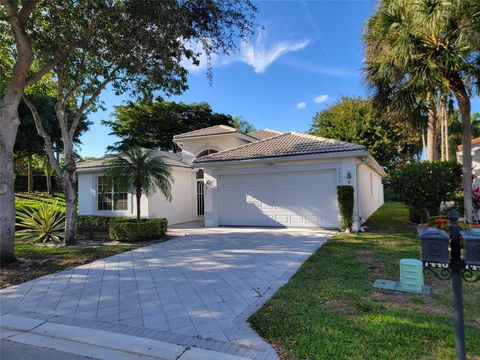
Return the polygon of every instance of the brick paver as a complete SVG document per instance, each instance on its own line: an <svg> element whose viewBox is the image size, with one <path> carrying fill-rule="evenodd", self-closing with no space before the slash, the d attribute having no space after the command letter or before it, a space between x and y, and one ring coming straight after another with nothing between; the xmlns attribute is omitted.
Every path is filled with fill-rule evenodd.
<svg viewBox="0 0 480 360"><path fill-rule="evenodd" d="M186 230L190 235L155 244L64 271L39 278L29 282L0 291L0 313L24 313L31 317L51 316L59 319L88 320L88 324L112 325L111 331L127 329L139 336L161 333L164 341L167 337L173 343L188 343L202 348L202 342L209 341L221 351L223 344L232 344L238 347L271 353L272 349L248 326L246 319L282 285L287 281L307 258L334 233L326 230L306 230L219 228L215 229L194 229Z"/></svg>

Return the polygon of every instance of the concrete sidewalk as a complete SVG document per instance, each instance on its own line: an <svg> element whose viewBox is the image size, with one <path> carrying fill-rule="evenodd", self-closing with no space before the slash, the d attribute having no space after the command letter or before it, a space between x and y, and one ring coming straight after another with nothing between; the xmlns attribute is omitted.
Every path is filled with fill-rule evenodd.
<svg viewBox="0 0 480 360"><path fill-rule="evenodd" d="M248 326L247 319L287 281L304 261L335 232L323 230L262 229L242 228L182 229L188 235L128 252L44 277L0 291L1 313L19 316L53 324L80 328L87 332L98 330L168 343L186 348L191 347L254 359L276 358L275 351Z"/></svg>

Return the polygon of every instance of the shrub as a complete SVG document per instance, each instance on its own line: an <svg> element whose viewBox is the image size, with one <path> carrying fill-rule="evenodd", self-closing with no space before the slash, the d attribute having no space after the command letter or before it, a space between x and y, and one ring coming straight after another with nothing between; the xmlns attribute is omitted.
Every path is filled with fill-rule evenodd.
<svg viewBox="0 0 480 360"><path fill-rule="evenodd" d="M127 217L120 217L100 215L80 215L77 219L77 230L79 234L85 236L90 237L97 233L104 233L105 236L108 236L111 221L121 219L131 219Z"/></svg>
<svg viewBox="0 0 480 360"><path fill-rule="evenodd" d="M409 219L414 222L423 222L428 219L432 215L438 214L441 202L452 200L461 188L461 176L462 174L461 165L454 162L434 161L436 162L415 162L403 165L391 174L389 181L392 188L400 198L409 208Z"/></svg>
<svg viewBox="0 0 480 360"><path fill-rule="evenodd" d="M354 188L348 184L343 186L337 186L337 195L340 213L340 226L342 230L349 228L351 228L353 220L354 196Z"/></svg>
<svg viewBox="0 0 480 360"><path fill-rule="evenodd" d="M20 230L16 231L15 236L26 241L47 243L45 242L62 242L64 235L65 218L64 211L58 206L56 201L53 203L49 203L45 202L40 204L37 208L30 208L26 207L17 213L17 221L16 225Z"/></svg>
<svg viewBox="0 0 480 360"><path fill-rule="evenodd" d="M131 219L113 219L110 224L109 234L111 239L115 240L130 241L139 241L158 238L165 234L167 227L167 220L158 218L140 219L141 220Z"/></svg>

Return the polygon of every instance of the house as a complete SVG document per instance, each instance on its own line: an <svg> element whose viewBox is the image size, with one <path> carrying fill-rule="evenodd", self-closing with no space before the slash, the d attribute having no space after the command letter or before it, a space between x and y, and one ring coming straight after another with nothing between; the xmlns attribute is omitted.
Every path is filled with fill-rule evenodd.
<svg viewBox="0 0 480 360"><path fill-rule="evenodd" d="M480 137L472 138L471 145L472 163L472 167L473 185L480 185ZM461 165L463 162L463 145L459 145L457 148L457 160Z"/></svg>
<svg viewBox="0 0 480 360"><path fill-rule="evenodd" d="M171 167L175 181L172 187L172 201L168 202L159 192L149 197L143 195L141 202L141 215L149 217L166 217L171 225L201 219L208 228L223 225L244 226L277 226L338 228L339 216L337 201L337 185L349 184L355 188L355 200L354 215L363 222L383 204L383 190L382 179L386 174L374 158L360 145L293 132L285 133L268 129L245 133L231 127L221 125L201 129L174 136L174 141L181 149L180 153L158 152ZM119 191L113 187L106 189L102 177L107 157L78 163L79 215L108 215L133 216L137 213L133 193Z"/></svg>

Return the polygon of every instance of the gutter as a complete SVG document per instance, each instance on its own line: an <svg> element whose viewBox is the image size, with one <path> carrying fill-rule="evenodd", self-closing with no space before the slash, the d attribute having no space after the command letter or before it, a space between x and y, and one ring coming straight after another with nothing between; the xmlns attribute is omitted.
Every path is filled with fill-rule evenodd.
<svg viewBox="0 0 480 360"><path fill-rule="evenodd" d="M308 154L302 155L298 155L271 157L258 158L250 159L228 160L213 161L197 162L193 162L192 165L194 168L215 167L234 165L243 164L251 164L267 162L274 162L279 161L283 162L288 161L304 160L319 159L342 158L343 157L365 157L369 155L365 150L357 150L353 151L337 152Z"/></svg>

